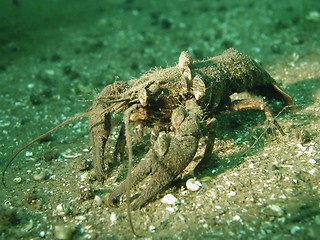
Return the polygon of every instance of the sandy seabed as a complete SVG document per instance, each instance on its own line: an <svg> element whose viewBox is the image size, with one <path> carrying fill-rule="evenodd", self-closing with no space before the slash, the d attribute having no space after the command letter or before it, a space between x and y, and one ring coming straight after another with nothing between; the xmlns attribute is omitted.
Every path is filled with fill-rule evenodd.
<svg viewBox="0 0 320 240"><path fill-rule="evenodd" d="M269 0L259 3L253 0L235 1L136 1L132 0L112 1L57 0L45 1L7 1L0 2L0 93L1 97L0 118L0 170L21 146L69 117L85 111L91 105L90 101L107 85L116 79L126 81L139 76L152 67L166 67L176 65L180 51L187 51L195 60L218 55L226 49L232 47L257 59L293 98L296 104L295 112L281 112L276 118L287 135L262 134L264 130L264 116L260 113L230 113L217 117L220 125L214 150L214 158L219 164L218 168L210 165L203 170L176 182L153 201L140 210L133 212L134 225L138 234L148 239L318 239L320 232L320 204L319 200L320 158L319 116L320 112L320 65L319 61L320 1L277 1ZM65 127L24 151L15 161L6 173L6 188L0 186L0 239L134 239L129 227L125 203L121 203L119 209L104 205L104 197L114 189L125 177L126 161L117 165L111 173L109 180L102 184L92 179L91 158L86 119ZM196 193L186 189L185 182L188 177L194 177L203 185ZM163 204L160 198L171 193L177 200L174 205ZM277 114L279 107L277 102L270 102L270 107ZM141 157L137 148L135 152L136 162ZM142 150L148 143L142 143Z"/></svg>

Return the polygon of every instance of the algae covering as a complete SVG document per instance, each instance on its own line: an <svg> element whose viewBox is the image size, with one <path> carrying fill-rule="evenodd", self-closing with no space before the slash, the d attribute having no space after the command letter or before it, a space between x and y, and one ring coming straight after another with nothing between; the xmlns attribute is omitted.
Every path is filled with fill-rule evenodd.
<svg viewBox="0 0 320 240"><path fill-rule="evenodd" d="M5 164L20 146L68 118L87 110L95 96L108 84L116 80L126 81L139 76L153 67L164 67L176 65L180 51L186 51L195 59L218 55L228 48L233 47L260 61L263 66L294 99L296 106L295 112L281 111L281 106L276 100L269 103L286 135L265 131L264 116L258 112L244 112L228 113L218 116L219 124L212 161L198 171L192 171L192 167L154 200L141 209L132 213L136 233L150 239L316 239L320 233L319 170L320 156L319 136L320 82L319 44L320 6L319 1L242 1L147 1L36 1L26 0L22 1L1 1L0 26L0 91L1 95L0 120L0 169L4 169ZM126 176L127 160L113 163L108 180L101 184L94 178L86 120L81 120L62 129L32 146L14 161L6 175L6 188L0 186L0 239L130 239L134 237L129 229L125 202L120 202L120 208L106 206L104 199ZM133 152L136 164L150 146L147 141L134 146ZM112 122L116 130L120 119L114 118ZM111 141L117 137L113 134ZM114 149L110 146L110 154Z"/></svg>

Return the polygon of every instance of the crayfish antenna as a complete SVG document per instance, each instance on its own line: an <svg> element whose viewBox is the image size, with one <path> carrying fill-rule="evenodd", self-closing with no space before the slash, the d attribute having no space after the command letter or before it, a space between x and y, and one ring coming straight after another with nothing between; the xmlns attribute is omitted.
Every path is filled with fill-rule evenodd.
<svg viewBox="0 0 320 240"><path fill-rule="evenodd" d="M25 145L18 150L11 158L7 163L5 166L3 171L2 172L2 183L4 187L6 187L4 178L7 170L15 158L23 151L37 141L46 137L59 129L64 126L76 120L84 117L88 117L89 113L87 112L85 113L79 114L68 119L64 121L50 130L43 134L35 138Z"/></svg>

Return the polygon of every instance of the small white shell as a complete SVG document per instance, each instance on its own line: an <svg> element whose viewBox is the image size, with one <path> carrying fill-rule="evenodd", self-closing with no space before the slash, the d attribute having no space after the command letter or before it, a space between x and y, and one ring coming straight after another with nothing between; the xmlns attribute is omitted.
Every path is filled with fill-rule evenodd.
<svg viewBox="0 0 320 240"><path fill-rule="evenodd" d="M195 191L194 192L199 190L202 186L201 182L197 181L195 178L191 178L187 180L186 184L186 188L191 191Z"/></svg>
<svg viewBox="0 0 320 240"><path fill-rule="evenodd" d="M82 150L82 152L89 153L90 151L90 149L86 148Z"/></svg>
<svg viewBox="0 0 320 240"><path fill-rule="evenodd" d="M66 213L66 209L62 204L58 204L56 208L56 215L59 216L64 216L68 213Z"/></svg>
<svg viewBox="0 0 320 240"><path fill-rule="evenodd" d="M110 216L111 225L114 225L116 223L117 219L117 217L115 213L113 211Z"/></svg>
<svg viewBox="0 0 320 240"><path fill-rule="evenodd" d="M64 212L64 208L62 204L58 204L56 208L56 212L59 213Z"/></svg>
<svg viewBox="0 0 320 240"><path fill-rule="evenodd" d="M16 176L13 180L14 183L21 183L22 182L22 178L18 176L17 178Z"/></svg>
<svg viewBox="0 0 320 240"><path fill-rule="evenodd" d="M67 153L62 153L62 157L65 159L72 159L77 158L83 155L81 153L77 153L73 154L69 153L65 152Z"/></svg>
<svg viewBox="0 0 320 240"><path fill-rule="evenodd" d="M168 194L164 196L161 200L162 203L164 204L173 205L178 201L176 197L171 194Z"/></svg>

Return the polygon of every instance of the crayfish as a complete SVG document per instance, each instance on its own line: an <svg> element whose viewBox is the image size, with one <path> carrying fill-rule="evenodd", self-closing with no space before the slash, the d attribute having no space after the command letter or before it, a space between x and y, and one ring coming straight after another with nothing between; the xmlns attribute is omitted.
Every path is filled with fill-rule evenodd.
<svg viewBox="0 0 320 240"><path fill-rule="evenodd" d="M249 100L231 101L230 96L235 93L245 92L269 98L279 98L289 107L293 108L294 104L292 98L280 88L273 78L255 61L249 57L233 49L228 49L218 56L199 61L193 61L187 52L181 52L177 65L172 67L161 69L152 69L138 78L127 82L117 81L105 87L93 102L92 106L84 113L67 120L46 133L33 140L18 151L8 163L3 172L4 174L12 160L23 150L31 144L70 122L82 117L89 117L89 131L92 148L92 154L95 172L98 180L102 181L107 178L106 173L109 159L105 159L105 150L112 127L111 122L112 115L122 113L123 122L116 145L115 155L122 155L127 145L129 163L128 177L108 197L110 203L115 204L121 195L127 193L128 208L138 209L142 207L175 179L187 166L193 159L198 149L199 139L205 135L207 140L203 159L209 158L213 147L215 133L212 127L215 123L215 115L227 110L240 110L251 109L262 110L265 114L267 121L275 126L284 134L263 99L257 100L257 98ZM132 124L150 129L150 149L131 172L132 152ZM151 179L131 204L130 190L147 178ZM125 140L125 144L120 143Z"/></svg>

